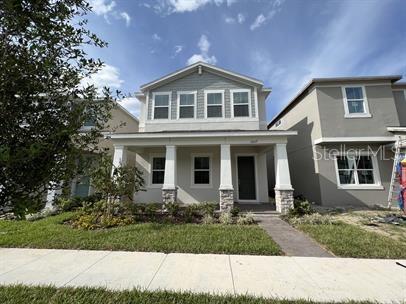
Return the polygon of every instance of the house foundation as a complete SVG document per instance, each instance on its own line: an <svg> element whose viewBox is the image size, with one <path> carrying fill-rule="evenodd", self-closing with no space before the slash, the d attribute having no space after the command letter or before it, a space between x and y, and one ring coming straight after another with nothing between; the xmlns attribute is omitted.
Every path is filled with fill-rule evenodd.
<svg viewBox="0 0 406 304"><path fill-rule="evenodd" d="M276 211L281 213L282 214L287 214L289 210L293 208L293 204L294 200L293 195L293 190L281 190L275 189L275 195Z"/></svg>

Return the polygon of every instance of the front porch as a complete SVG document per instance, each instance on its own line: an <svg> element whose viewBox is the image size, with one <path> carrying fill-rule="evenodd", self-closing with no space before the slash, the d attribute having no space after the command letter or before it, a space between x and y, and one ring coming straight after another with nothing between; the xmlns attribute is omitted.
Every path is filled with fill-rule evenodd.
<svg viewBox="0 0 406 304"><path fill-rule="evenodd" d="M126 162L134 163L143 171L146 184L146 191L136 193L135 201L141 203L161 202L165 203L178 202L184 204L204 202L219 202L221 212L229 210L234 206L234 201L243 204L249 204L268 203L267 153L273 151L275 162L275 192L276 211L284 213L293 205L293 189L291 185L286 149L287 136L296 134L293 132L263 130L265 131L225 131L173 132L118 134L111 136L114 144L114 165L118 166Z"/></svg>

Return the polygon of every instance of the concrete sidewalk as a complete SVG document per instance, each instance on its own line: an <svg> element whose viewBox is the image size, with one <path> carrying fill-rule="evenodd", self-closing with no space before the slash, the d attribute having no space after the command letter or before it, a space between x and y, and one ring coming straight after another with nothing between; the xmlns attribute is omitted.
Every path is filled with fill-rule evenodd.
<svg viewBox="0 0 406 304"><path fill-rule="evenodd" d="M238 294L247 294L271 298L308 299L319 301L369 300L385 303L404 303L406 299L406 268L396 265L395 260L331 258L229 255L201 254L174 254L134 252L36 249L11 249L1 248L0 253L0 284L12 284L19 283L37 285L51 284L57 286L89 286L106 287L110 289L130 289L135 287L150 290L163 289L181 291ZM406 260L399 260L402 264L406 265Z"/></svg>

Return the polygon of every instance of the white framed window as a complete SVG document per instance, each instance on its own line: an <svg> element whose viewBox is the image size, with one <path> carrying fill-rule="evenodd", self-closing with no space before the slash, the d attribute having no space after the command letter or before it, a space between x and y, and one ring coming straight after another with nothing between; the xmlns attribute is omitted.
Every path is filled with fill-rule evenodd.
<svg viewBox="0 0 406 304"><path fill-rule="evenodd" d="M211 174L212 167L211 158L212 160L211 154L192 154L192 162L191 166L192 170L191 179L191 187L198 188L210 188L212 185L212 172Z"/></svg>
<svg viewBox="0 0 406 304"><path fill-rule="evenodd" d="M197 92L195 91L179 91L178 94L177 105L178 103L178 119L192 118L196 118L196 106Z"/></svg>
<svg viewBox="0 0 406 304"><path fill-rule="evenodd" d="M364 86L343 86L342 89L344 102L345 116L347 118L360 118L371 117L369 110L368 102L367 100L365 88Z"/></svg>
<svg viewBox="0 0 406 304"><path fill-rule="evenodd" d="M204 92L205 96L205 117L208 118L223 118L224 116L224 90L209 90L211 91L206 91Z"/></svg>
<svg viewBox="0 0 406 304"><path fill-rule="evenodd" d="M354 154L339 154L335 156L335 162L337 181L338 188L343 189L383 189L381 183L378 164L376 156L371 154Z"/></svg>
<svg viewBox="0 0 406 304"><path fill-rule="evenodd" d="M251 90L247 89L236 89L234 90L230 90L231 105L231 109L232 117L251 117L251 108L250 104L251 98Z"/></svg>
<svg viewBox="0 0 406 304"><path fill-rule="evenodd" d="M164 182L165 166L165 162L166 160L164 156L159 155L155 155L151 157L151 177L150 184L153 185L162 185Z"/></svg>
<svg viewBox="0 0 406 304"><path fill-rule="evenodd" d="M170 119L170 114L171 92L154 92L153 95L153 104L152 115L152 119Z"/></svg>

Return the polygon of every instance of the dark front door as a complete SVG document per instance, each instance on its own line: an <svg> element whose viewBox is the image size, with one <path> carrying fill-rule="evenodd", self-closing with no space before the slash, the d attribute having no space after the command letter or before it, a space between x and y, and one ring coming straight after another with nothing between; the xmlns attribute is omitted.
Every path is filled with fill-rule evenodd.
<svg viewBox="0 0 406 304"><path fill-rule="evenodd" d="M256 191L255 168L255 160L254 156L237 156L238 178L238 200L256 200Z"/></svg>

